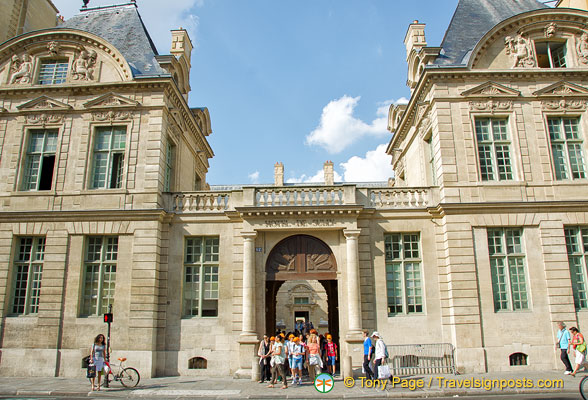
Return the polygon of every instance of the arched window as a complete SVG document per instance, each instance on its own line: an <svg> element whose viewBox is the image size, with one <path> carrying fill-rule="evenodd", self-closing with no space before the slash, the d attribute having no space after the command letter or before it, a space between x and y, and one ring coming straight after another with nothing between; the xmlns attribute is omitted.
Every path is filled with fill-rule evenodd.
<svg viewBox="0 0 588 400"><path fill-rule="evenodd" d="M207 369L207 361L205 358L201 357L194 357L189 360L189 364L188 368L191 369Z"/></svg>
<svg viewBox="0 0 588 400"><path fill-rule="evenodd" d="M509 356L509 361L511 366L516 366L527 365L527 360L528 356L526 354L522 353L518 352L520 353L514 353Z"/></svg>

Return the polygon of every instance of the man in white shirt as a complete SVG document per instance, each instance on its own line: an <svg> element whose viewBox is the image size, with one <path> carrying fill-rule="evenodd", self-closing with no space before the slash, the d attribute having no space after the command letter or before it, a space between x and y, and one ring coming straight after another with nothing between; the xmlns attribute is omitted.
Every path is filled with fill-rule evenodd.
<svg viewBox="0 0 588 400"><path fill-rule="evenodd" d="M382 338L380 336L379 332L375 331L372 334L372 338L376 339L375 352L375 357L374 355L375 362L374 371L375 379L379 379L378 375L378 371L379 367L385 360L387 356L386 345Z"/></svg>

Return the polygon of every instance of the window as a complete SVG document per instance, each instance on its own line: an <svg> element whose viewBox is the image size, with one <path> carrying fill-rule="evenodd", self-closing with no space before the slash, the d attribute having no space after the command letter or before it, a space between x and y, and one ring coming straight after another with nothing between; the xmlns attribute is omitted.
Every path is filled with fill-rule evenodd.
<svg viewBox="0 0 588 400"><path fill-rule="evenodd" d="M527 365L527 360L528 356L524 353L514 353L509 356L509 362L510 366L522 366Z"/></svg>
<svg viewBox="0 0 588 400"><path fill-rule="evenodd" d="M536 42L535 46L537 58L537 65L541 68L566 68L566 63L565 57L566 55L566 42L543 42Z"/></svg>
<svg viewBox="0 0 588 400"><path fill-rule="evenodd" d="M57 140L58 134L57 130L34 130L30 132L25 159L24 174L22 182L22 190L28 191L39 190L50 190L52 186L53 177L55 162L55 155L57 147Z"/></svg>
<svg viewBox="0 0 588 400"><path fill-rule="evenodd" d="M91 236L87 238L87 243L85 251L84 270L84 281L82 311L81 314L85 316L94 315L100 315L106 313L109 305L114 302L115 285L117 264L118 242L118 237Z"/></svg>
<svg viewBox="0 0 588 400"><path fill-rule="evenodd" d="M436 173L435 169L434 152L432 141L432 137L425 141L428 161L430 171L431 175L431 185L435 186L437 183Z"/></svg>
<svg viewBox="0 0 588 400"><path fill-rule="evenodd" d="M572 283L574 301L576 309L588 309L588 299L586 287L587 275L586 277L588 254L588 228L571 227L565 229L565 236L568 259Z"/></svg>
<svg viewBox="0 0 588 400"><path fill-rule="evenodd" d="M477 118L475 121L475 126L478 148L481 177L482 181L501 180L513 180L513 170L510 155L510 141L507 128L507 120L494 118Z"/></svg>
<svg viewBox="0 0 588 400"><path fill-rule="evenodd" d="M173 145L169 141L166 145L165 163L164 176L164 185L163 192L171 192L171 187L173 168Z"/></svg>
<svg viewBox="0 0 588 400"><path fill-rule="evenodd" d="M306 305L310 304L309 298L307 297L295 297L294 300L294 304L301 305Z"/></svg>
<svg viewBox="0 0 588 400"><path fill-rule="evenodd" d="M386 276L388 304L388 315L391 316L396 314L409 313L418 313L423 311L423 301L421 271L421 262L419 244L419 233L387 234L385 240Z"/></svg>
<svg viewBox="0 0 588 400"><path fill-rule="evenodd" d="M207 369L207 361L205 358L201 357L194 357L190 359L189 360L188 369Z"/></svg>
<svg viewBox="0 0 588 400"><path fill-rule="evenodd" d="M583 141L579 131L579 118L547 118L548 129L551 145L555 174L557 180L572 179L582 179L586 178L586 171L583 150Z"/></svg>
<svg viewBox="0 0 588 400"><path fill-rule="evenodd" d="M14 265L14 290L12 306L12 314L16 315L31 314L38 314L45 246L45 237L22 237L18 239L18 247L16 251L16 257Z"/></svg>
<svg viewBox="0 0 588 400"><path fill-rule="evenodd" d="M524 310L529 308L526 283L525 262L525 257L522 242L522 229L488 229L488 242L495 311L516 310Z"/></svg>
<svg viewBox="0 0 588 400"><path fill-rule="evenodd" d="M186 239L185 246L183 309L184 316L214 317L218 316L218 306L219 290L218 281L219 259L219 237L191 237Z"/></svg>
<svg viewBox="0 0 588 400"><path fill-rule="evenodd" d="M39 85L57 84L65 83L67 74L68 66L68 60L48 60L46 61L42 61L39 72Z"/></svg>
<svg viewBox="0 0 588 400"><path fill-rule="evenodd" d="M93 164L91 180L91 189L113 189L122 187L123 170L126 136L126 127L101 127L96 129L93 158Z"/></svg>

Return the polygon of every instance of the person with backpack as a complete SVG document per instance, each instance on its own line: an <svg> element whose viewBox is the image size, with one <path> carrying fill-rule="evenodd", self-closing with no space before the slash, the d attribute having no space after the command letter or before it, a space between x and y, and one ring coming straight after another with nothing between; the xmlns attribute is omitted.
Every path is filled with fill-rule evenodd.
<svg viewBox="0 0 588 400"><path fill-rule="evenodd" d="M370 367L370 362L372 358L373 354L373 348L371 340L369 336L369 332L366 328L362 331L363 333L364 342L363 345L364 350L363 367L367 379L372 380L374 376L373 372Z"/></svg>
<svg viewBox="0 0 588 400"><path fill-rule="evenodd" d="M327 359L327 372L334 376L336 372L336 362L338 358L337 353L337 346L332 340L332 335L328 334L327 337L326 351Z"/></svg>

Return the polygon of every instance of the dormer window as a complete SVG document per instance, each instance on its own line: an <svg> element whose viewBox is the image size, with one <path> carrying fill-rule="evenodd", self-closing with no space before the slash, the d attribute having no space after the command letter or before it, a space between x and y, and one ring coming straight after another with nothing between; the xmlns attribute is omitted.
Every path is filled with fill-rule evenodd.
<svg viewBox="0 0 588 400"><path fill-rule="evenodd" d="M535 42L535 46L537 58L537 65L541 68L566 68L566 42L543 41L545 42Z"/></svg>
<svg viewBox="0 0 588 400"><path fill-rule="evenodd" d="M43 85L58 84L65 83L67 74L68 66L68 60L65 59L61 60L46 60L41 62L39 73L39 77L38 84Z"/></svg>

